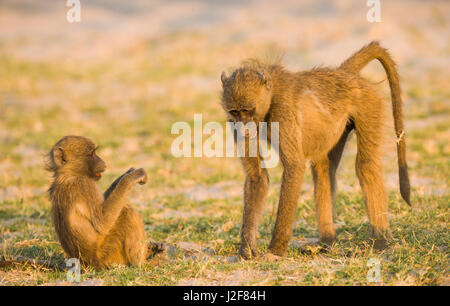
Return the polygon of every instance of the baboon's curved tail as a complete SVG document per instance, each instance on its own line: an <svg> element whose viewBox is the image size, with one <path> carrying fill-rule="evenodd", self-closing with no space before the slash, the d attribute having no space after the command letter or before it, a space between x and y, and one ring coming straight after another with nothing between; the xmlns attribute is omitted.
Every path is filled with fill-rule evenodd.
<svg viewBox="0 0 450 306"><path fill-rule="evenodd" d="M394 62L386 49L382 48L377 41L373 41L354 54L341 64L340 69L342 69L354 73L358 73L371 61L375 59L379 60L386 71L390 86L395 130L397 137L397 150L399 171L400 189L401 195L408 205L410 205L410 184L407 167L406 156L405 134L404 129L402 113L402 106L401 93L398 74Z"/></svg>

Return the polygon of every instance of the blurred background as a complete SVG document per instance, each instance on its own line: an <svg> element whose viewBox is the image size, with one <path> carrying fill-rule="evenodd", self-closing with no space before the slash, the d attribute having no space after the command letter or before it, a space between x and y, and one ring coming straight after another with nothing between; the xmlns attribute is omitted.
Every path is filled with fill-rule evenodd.
<svg viewBox="0 0 450 306"><path fill-rule="evenodd" d="M132 200L143 216L151 238L174 242L186 240L201 243L219 241L218 253L231 254L237 251L235 244L223 245L224 241L238 242L241 217L243 172L237 158L173 158L169 148L175 136L170 134L171 125L179 120L192 123L194 113L201 113L204 121L226 121L220 105L220 73L235 66L248 57L282 57L282 63L290 70L308 69L317 66L336 66L364 45L375 39L390 51L398 65L403 93L410 172L416 202L424 201L423 207L441 208L428 220L439 228L431 232L448 238L448 197L450 141L450 91L449 87L450 51L450 1L381 1L381 22L368 23L366 1L319 1L315 0L277 1L155 1L81 0L81 22L68 23L66 1L0 0L0 240L4 254L27 252L48 256L63 256L55 241L46 193L51 178L43 169L43 156L63 135L74 134L87 136L100 145L100 154L108 164L108 170L100 184L105 188L114 178L132 166L144 167L149 173L149 184L134 191ZM355 138L351 140L340 171L341 202L349 204L336 219L341 226L358 228L366 220L359 188L354 173ZM393 214L402 217L404 206L399 197L394 135L392 118L387 117L385 167ZM299 237L317 235L312 198L311 177L307 174L294 234ZM262 227L262 241L268 242L278 198L281 168L270 169L272 185ZM373 82L387 102L386 113L391 116L389 89L382 66L374 61L362 73ZM37 239L38 246L23 249L15 244L21 241ZM415 222L405 219L399 221L399 228ZM182 274L177 280L165 283L177 283L188 276ZM411 281L406 271L403 282ZM449 255L445 247L442 261Z"/></svg>

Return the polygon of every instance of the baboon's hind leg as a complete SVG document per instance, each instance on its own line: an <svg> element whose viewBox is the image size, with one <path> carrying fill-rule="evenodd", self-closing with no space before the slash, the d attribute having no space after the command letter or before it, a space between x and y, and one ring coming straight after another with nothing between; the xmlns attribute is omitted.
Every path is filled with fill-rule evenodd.
<svg viewBox="0 0 450 306"><path fill-rule="evenodd" d="M341 137L338 142L328 154L327 158L317 162L312 165L312 172L314 181L315 195L315 201L320 237L321 242L328 244L331 244L336 238L333 219L337 185L336 180L336 172L348 137L353 128L353 122L349 122Z"/></svg>
<svg viewBox="0 0 450 306"><path fill-rule="evenodd" d="M329 172L330 162L327 157L319 161L315 161L312 166L312 171L314 182L314 194L317 217L320 235L320 241L327 244L331 244L335 239L335 233L333 219L333 207Z"/></svg>
<svg viewBox="0 0 450 306"><path fill-rule="evenodd" d="M382 249L386 247L386 240L390 235L388 219L388 209L387 194L384 182L381 160L382 128L382 112L379 107L374 109L366 110L365 114L359 118L355 118L355 128L357 136L357 143L356 172L363 192L370 225L370 234L375 240L375 248ZM374 101L372 100L367 102L372 105L381 105L381 101Z"/></svg>
<svg viewBox="0 0 450 306"><path fill-rule="evenodd" d="M351 133L354 128L353 120L350 120L347 124L346 128L338 142L328 154L328 157L330 162L329 169L329 173L331 189L333 208L334 210L336 200L337 186L336 173L347 141Z"/></svg>

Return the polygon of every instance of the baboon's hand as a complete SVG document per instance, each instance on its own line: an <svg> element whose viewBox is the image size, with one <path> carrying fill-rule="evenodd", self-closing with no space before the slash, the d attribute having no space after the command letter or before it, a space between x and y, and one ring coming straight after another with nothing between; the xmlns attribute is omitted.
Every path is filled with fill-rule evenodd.
<svg viewBox="0 0 450 306"><path fill-rule="evenodd" d="M116 183L127 177L130 177L130 174L135 171L135 168L131 167L133 168L131 168L124 173L118 178Z"/></svg>
<svg viewBox="0 0 450 306"><path fill-rule="evenodd" d="M147 175L146 171L142 168L140 168L138 169L133 171L131 174L135 180L135 181L141 185L142 185L146 184L147 180Z"/></svg>

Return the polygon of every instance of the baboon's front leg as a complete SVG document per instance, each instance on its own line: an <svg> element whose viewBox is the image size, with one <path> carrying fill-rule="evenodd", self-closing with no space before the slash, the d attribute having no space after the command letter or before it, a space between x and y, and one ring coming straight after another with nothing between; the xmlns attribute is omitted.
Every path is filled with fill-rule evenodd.
<svg viewBox="0 0 450 306"><path fill-rule="evenodd" d="M334 241L336 236L334 228L333 217L333 207L329 173L330 169L330 162L328 158L315 162L312 166L312 170L314 182L314 193L316 210L321 242L328 244L330 244Z"/></svg>
<svg viewBox="0 0 450 306"><path fill-rule="evenodd" d="M258 227L262 211L266 198L268 189L269 179L267 170L265 168L261 168L259 157L242 157L242 164L247 175L244 188L244 205L243 222L241 236L240 256L246 259L258 256L256 239L258 231Z"/></svg>
<svg viewBox="0 0 450 306"><path fill-rule="evenodd" d="M296 162L292 164L287 164L283 163L284 168L278 210L275 227L273 233L271 242L269 248L269 252L279 256L285 255L290 240L292 235L293 225L297 204L300 194L304 174L305 166L303 162Z"/></svg>
<svg viewBox="0 0 450 306"><path fill-rule="evenodd" d="M134 168L130 168L129 170L117 178L111 185L104 193L104 198L107 199L111 193L116 187L117 185L124 176L134 171L136 169Z"/></svg>
<svg viewBox="0 0 450 306"><path fill-rule="evenodd" d="M131 189L136 183L143 184L147 181L147 175L144 169L141 168L126 174L117 184L116 188L114 188L108 197L104 201L102 205L102 212L100 220L98 220L97 224L99 232L105 234L109 232L117 220L119 216L122 209L127 203L125 199Z"/></svg>

